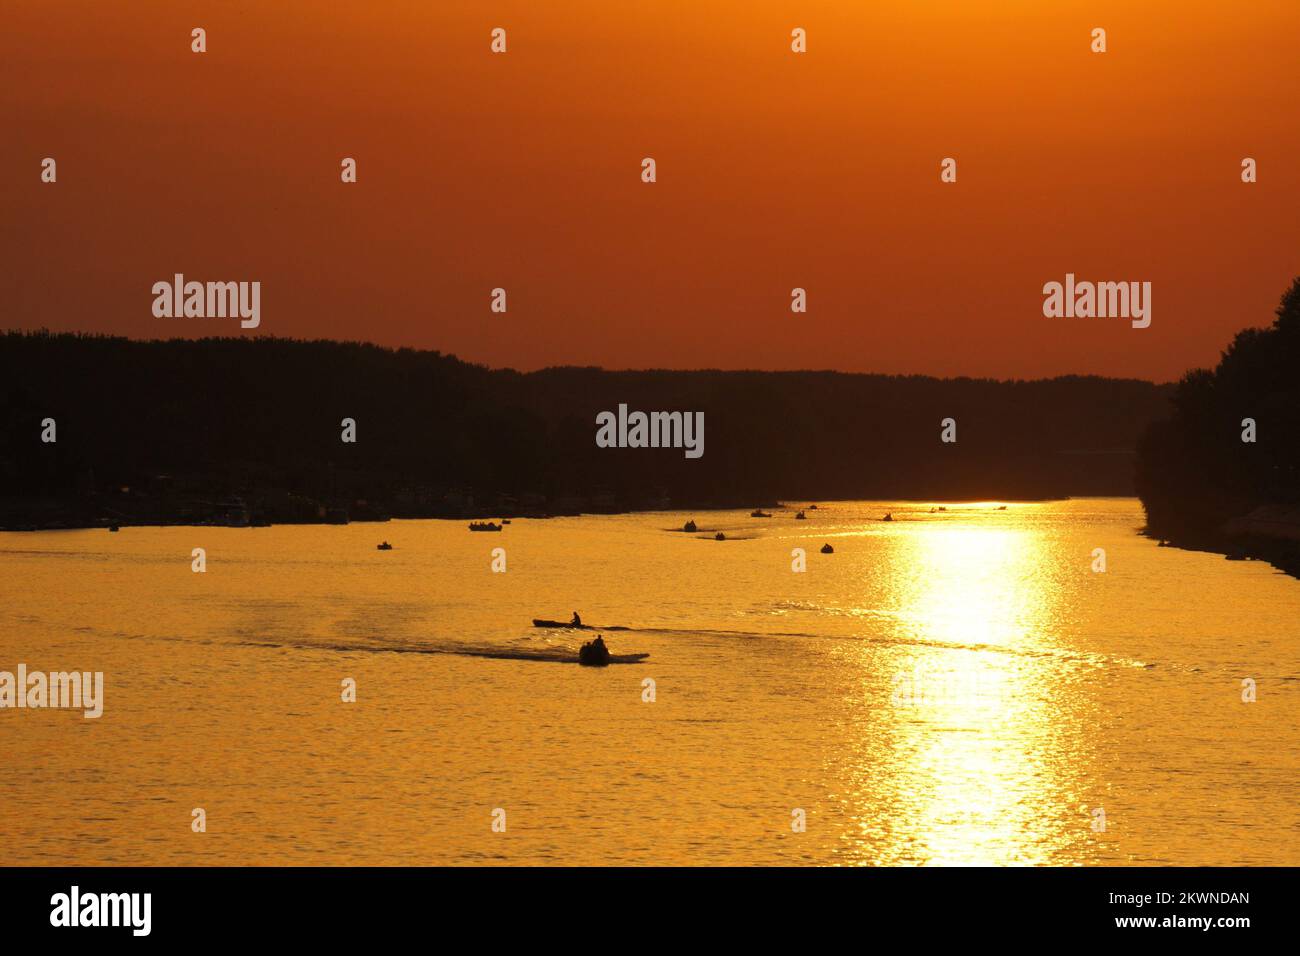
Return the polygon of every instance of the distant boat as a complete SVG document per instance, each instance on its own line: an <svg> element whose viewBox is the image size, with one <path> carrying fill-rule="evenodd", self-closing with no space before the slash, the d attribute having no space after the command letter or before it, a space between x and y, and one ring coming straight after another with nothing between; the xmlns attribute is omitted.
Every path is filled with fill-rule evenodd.
<svg viewBox="0 0 1300 956"><path fill-rule="evenodd" d="M894 520L891 513L887 513L882 520L887 522L891 522Z"/></svg>
<svg viewBox="0 0 1300 956"><path fill-rule="evenodd" d="M808 506L809 510L817 510L818 508L819 507L815 504L811 504L813 505Z"/></svg>
<svg viewBox="0 0 1300 956"><path fill-rule="evenodd" d="M109 526L108 530L115 533L119 531L119 526L115 524Z"/></svg>
<svg viewBox="0 0 1300 956"><path fill-rule="evenodd" d="M512 523L510 519L503 519L501 523L503 525L507 525Z"/></svg>
<svg viewBox="0 0 1300 956"><path fill-rule="evenodd" d="M795 520L806 520L806 516L803 510L799 510L795 516Z"/></svg>
<svg viewBox="0 0 1300 956"><path fill-rule="evenodd" d="M819 551L823 554L830 554L834 553L833 547L829 543L825 543Z"/></svg>
<svg viewBox="0 0 1300 956"><path fill-rule="evenodd" d="M691 519L686 522L682 527L683 532L692 533L697 531L697 524Z"/></svg>
<svg viewBox="0 0 1300 956"><path fill-rule="evenodd" d="M756 509L750 513L750 517L757 518L767 518L771 517L771 514L765 512L760 509Z"/></svg>
<svg viewBox="0 0 1300 956"><path fill-rule="evenodd" d="M1001 511L1005 511L1007 510L1007 506L1005 505L1001 505L997 510Z"/></svg>
<svg viewBox="0 0 1300 956"><path fill-rule="evenodd" d="M502 530L502 526L491 522L471 522L468 527L470 531L483 532L498 532Z"/></svg>
<svg viewBox="0 0 1300 956"><path fill-rule="evenodd" d="M715 534L715 540L722 541L726 540L726 535L720 531Z"/></svg>
<svg viewBox="0 0 1300 956"><path fill-rule="evenodd" d="M377 550L384 551L392 550L393 546L386 541L384 541L377 545Z"/></svg>

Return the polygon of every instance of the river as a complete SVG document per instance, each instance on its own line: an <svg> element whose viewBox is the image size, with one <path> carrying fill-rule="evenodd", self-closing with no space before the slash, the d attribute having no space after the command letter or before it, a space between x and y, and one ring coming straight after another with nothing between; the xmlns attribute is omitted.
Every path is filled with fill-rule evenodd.
<svg viewBox="0 0 1300 956"><path fill-rule="evenodd" d="M148 528L0 534L0 669L103 672L103 716L58 709L0 709L0 822L7 864L682 864L955 865L1300 864L1300 583L1263 564L1162 547L1139 535L1143 512L1134 499L1082 499L1028 504L823 503L800 522L786 508L760 519L743 512L657 513L515 521L499 533L470 533L459 520L255 528ZM598 669L571 664L584 633L531 628L532 617L567 619L574 609L599 626L614 654L649 654L644 661ZM194 548L205 549L206 571L194 572Z"/></svg>

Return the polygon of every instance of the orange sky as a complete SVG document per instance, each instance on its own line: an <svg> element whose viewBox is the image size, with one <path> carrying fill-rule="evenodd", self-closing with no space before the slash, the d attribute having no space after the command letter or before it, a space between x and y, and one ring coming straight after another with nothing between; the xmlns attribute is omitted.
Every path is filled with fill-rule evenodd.
<svg viewBox="0 0 1300 956"><path fill-rule="evenodd" d="M6 0L0 18L0 327L95 330L141 337L218 334L343 338L439 349L496 366L803 368L1028 378L1076 371L1169 380L1191 366L1213 364L1236 329L1269 323L1277 299L1300 267L1300 1L1231 4L1213 0L827 0L823 2L592 0L334 3L238 0L122 3ZM178 272L197 280L261 280L263 317L256 334L225 320L154 318L151 285ZM1122 320L1043 318L1041 287L1069 271L1083 279L1152 281L1153 325L1139 331ZM808 289L809 314L790 313L791 287ZM343 156L359 160L358 184L338 181ZM489 53L489 31L507 28L509 53ZM958 159L958 183L939 183L942 157ZM507 288L509 313L489 312L489 291ZM1090 53L1090 30L1106 27L1110 52ZM38 181L43 157L58 159L58 184ZM1260 182L1239 182L1244 156L1258 159ZM208 29L208 53L190 53L192 27ZM808 54L789 52L794 26L808 30ZM640 182L642 157L658 160L658 183Z"/></svg>

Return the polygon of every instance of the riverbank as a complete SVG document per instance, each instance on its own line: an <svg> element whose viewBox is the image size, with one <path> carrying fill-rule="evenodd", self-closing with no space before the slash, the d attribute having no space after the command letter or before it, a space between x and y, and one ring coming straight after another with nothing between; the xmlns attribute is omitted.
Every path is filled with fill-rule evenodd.
<svg viewBox="0 0 1300 956"><path fill-rule="evenodd" d="M1262 504L1242 515L1217 524L1210 522L1199 528L1174 528L1148 525L1145 533L1165 545L1187 550L1221 554L1228 560L1246 560L1263 561L1294 577L1300 578L1300 508L1283 505Z"/></svg>
<svg viewBox="0 0 1300 956"><path fill-rule="evenodd" d="M622 515L669 511L689 511L699 514L752 508L795 511L819 507L809 499L772 499L720 501L674 502L662 499L630 504L575 496L521 505L513 499L489 497L485 506L475 505L472 495L427 508L396 507L364 501L323 503L299 496L286 496L299 504L294 507L268 507L265 498L233 496L218 502L199 498L164 502L151 499L93 499L71 502L54 499L0 500L0 531L23 532L105 529L128 527L262 527L294 525L339 525L421 519L467 521L489 519L546 519L587 515ZM990 495L967 498L919 498L893 497L888 500L940 505L957 505L988 501L1008 504L1070 500L1068 495L1035 497ZM821 498L822 506L857 500Z"/></svg>

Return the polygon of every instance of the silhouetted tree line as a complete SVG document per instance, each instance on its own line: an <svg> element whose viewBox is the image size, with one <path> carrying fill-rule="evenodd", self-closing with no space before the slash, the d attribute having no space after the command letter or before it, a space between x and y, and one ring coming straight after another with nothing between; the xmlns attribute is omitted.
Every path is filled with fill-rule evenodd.
<svg viewBox="0 0 1300 956"><path fill-rule="evenodd" d="M1188 372L1177 385L1173 398L1173 417L1153 423L1140 440L1136 481L1147 515L1149 532L1178 544L1265 557L1293 571L1300 561L1300 279L1296 279L1282 298L1272 327L1239 331L1214 370L1199 369ZM1254 423L1254 442L1244 441L1250 422Z"/></svg>
<svg viewBox="0 0 1300 956"><path fill-rule="evenodd" d="M184 521L209 516L235 495L268 520L319 520L321 507L347 507L353 517L549 513L672 506L696 508L853 497L940 499L1041 498L1080 494L1132 494L1132 451L1145 425L1168 414L1169 385L1091 377L1006 382L813 372L605 371L594 368L554 368L527 374L473 365L441 353L351 343L255 338L147 341L79 334L9 333L0 338L0 519L7 526L93 523L102 519ZM688 461L680 449L601 449L595 444L596 416L623 403L631 410L705 412L704 456ZM957 443L940 442L941 420L957 420ZM356 420L357 443L341 442L343 418ZM57 442L41 442L41 421L55 420Z"/></svg>

